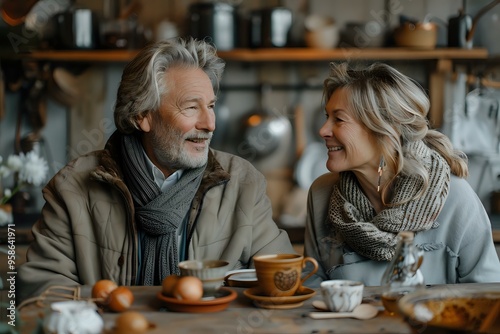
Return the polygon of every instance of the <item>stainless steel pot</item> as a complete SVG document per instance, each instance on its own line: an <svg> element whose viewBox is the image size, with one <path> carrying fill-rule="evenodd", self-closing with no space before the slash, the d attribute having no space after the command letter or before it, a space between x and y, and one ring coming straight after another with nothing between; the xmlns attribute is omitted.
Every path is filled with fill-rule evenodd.
<svg viewBox="0 0 500 334"><path fill-rule="evenodd" d="M230 50L237 47L237 21L237 15L235 6L225 3L217 2L205 3L192 3L189 8L189 34L193 37L200 39L210 38L218 50Z"/></svg>
<svg viewBox="0 0 500 334"><path fill-rule="evenodd" d="M91 10L86 8L73 7L68 10L54 15L49 21L45 30L46 37L50 46L56 49L95 49L99 47L99 20L96 13Z"/></svg>
<svg viewBox="0 0 500 334"><path fill-rule="evenodd" d="M259 48L285 47L289 44L290 34L292 23L292 13L290 9L282 7L273 7L252 11L250 17L250 37L249 39L250 47Z"/></svg>

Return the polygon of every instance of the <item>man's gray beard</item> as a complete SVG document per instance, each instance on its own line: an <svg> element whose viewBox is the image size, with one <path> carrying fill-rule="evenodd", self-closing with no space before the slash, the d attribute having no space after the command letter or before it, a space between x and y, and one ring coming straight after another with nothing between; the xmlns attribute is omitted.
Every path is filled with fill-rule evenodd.
<svg viewBox="0 0 500 334"><path fill-rule="evenodd" d="M192 157L184 150L182 145L185 141L181 134L176 129L169 125L163 127L163 123L161 129L162 130L153 132L153 150L157 160L158 160L161 165L166 166L172 169L188 169L201 167L207 163L209 146L211 139L207 140L207 145L204 150L205 151L202 156ZM172 146L173 143L176 146Z"/></svg>

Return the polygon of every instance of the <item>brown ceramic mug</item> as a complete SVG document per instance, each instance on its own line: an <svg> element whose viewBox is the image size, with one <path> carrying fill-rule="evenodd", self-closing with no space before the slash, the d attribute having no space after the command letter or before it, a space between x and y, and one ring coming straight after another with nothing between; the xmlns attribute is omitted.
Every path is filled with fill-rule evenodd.
<svg viewBox="0 0 500 334"><path fill-rule="evenodd" d="M287 296L293 296L303 283L317 271L318 267L317 261L313 258L304 256L297 254L273 254L271 255L262 255L253 257L260 293L266 296L280 297ZM302 270L308 261L314 265L313 270L301 279Z"/></svg>

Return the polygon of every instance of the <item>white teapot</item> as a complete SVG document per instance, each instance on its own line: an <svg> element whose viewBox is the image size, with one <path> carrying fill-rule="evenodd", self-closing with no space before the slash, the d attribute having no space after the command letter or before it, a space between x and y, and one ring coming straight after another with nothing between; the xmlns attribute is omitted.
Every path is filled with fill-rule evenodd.
<svg viewBox="0 0 500 334"><path fill-rule="evenodd" d="M86 301L64 301L60 302L56 302L51 305L51 311L45 318L43 324L44 334L96 334L101 333L104 324L102 318L97 312L97 307L95 303Z"/></svg>

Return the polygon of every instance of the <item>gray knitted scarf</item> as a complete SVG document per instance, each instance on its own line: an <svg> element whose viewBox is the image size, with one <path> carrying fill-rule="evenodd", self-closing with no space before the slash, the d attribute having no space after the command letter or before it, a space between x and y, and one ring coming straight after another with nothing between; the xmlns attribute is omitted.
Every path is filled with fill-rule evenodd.
<svg viewBox="0 0 500 334"><path fill-rule="evenodd" d="M405 156L421 161L429 173L429 186L420 198L387 208L376 214L371 204L360 188L355 176L352 172L342 172L338 183L334 186L330 201L328 216L328 222L332 225L334 234L340 241L345 243L358 254L377 261L390 260L394 255L397 241L396 236L399 231L422 231L438 226L435 221L443 206L449 191L450 168L445 159L436 152L428 147L421 140L407 145ZM399 203L411 198L422 189L423 183L421 179L411 175L401 175L396 178L394 188L394 196L390 203Z"/></svg>
<svg viewBox="0 0 500 334"><path fill-rule="evenodd" d="M185 170L179 181L163 193L148 173L141 142L136 136L122 136L123 168L126 182L132 195L135 206L135 215L138 226L144 233L144 237L141 239L142 263L139 283L143 285L161 285L163 278L171 274L178 274L178 257L177 230L187 215L193 199L200 184L206 165L199 168Z"/></svg>

